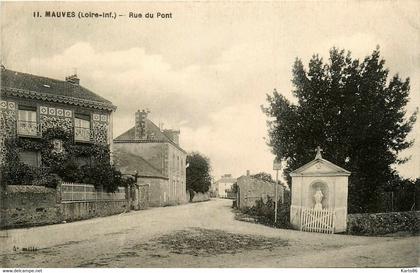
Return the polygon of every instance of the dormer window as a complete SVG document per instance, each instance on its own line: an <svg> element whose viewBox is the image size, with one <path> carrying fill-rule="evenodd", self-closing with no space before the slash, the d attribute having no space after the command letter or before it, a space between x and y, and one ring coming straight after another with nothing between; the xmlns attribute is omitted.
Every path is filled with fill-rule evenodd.
<svg viewBox="0 0 420 273"><path fill-rule="evenodd" d="M76 112L75 117L75 139L76 141L89 142L90 140L90 117L89 115L81 114L77 114Z"/></svg>
<svg viewBox="0 0 420 273"><path fill-rule="evenodd" d="M37 121L37 112L36 107L27 106L19 105L18 108L17 132L19 136L24 136L35 137L40 136L40 132L39 125Z"/></svg>

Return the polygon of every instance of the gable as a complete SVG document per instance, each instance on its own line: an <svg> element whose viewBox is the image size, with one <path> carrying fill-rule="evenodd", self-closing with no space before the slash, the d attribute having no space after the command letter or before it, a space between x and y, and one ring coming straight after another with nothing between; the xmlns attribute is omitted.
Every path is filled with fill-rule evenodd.
<svg viewBox="0 0 420 273"><path fill-rule="evenodd" d="M115 144L116 143L133 142L160 142L169 143L175 147L179 150L185 153L186 153L179 145L174 142L166 135L161 131L159 127L150 120L146 118L147 138L148 139L136 139L135 136L135 127L131 128L114 139Z"/></svg>
<svg viewBox="0 0 420 273"><path fill-rule="evenodd" d="M290 176L344 176L348 176L352 173L322 158L319 158L312 161L297 169L290 173Z"/></svg>

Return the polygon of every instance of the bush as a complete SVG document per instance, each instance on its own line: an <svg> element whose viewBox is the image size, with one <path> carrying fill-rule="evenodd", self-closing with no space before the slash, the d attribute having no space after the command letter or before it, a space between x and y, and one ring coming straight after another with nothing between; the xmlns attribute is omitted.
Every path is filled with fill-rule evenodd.
<svg viewBox="0 0 420 273"><path fill-rule="evenodd" d="M70 158L70 159L66 161L63 165L59 166L55 166L52 170L52 172L58 174L64 181L69 182L76 183L80 181L83 175L80 168L79 169L79 165L74 158Z"/></svg>
<svg viewBox="0 0 420 273"><path fill-rule="evenodd" d="M364 214L349 214L347 220L347 233L354 235L383 235L391 233L400 232L409 232L413 234L418 234L420 225L420 211L408 211L406 212L392 212L388 213Z"/></svg>
<svg viewBox="0 0 420 273"><path fill-rule="evenodd" d="M48 174L43 175L39 178L34 180L32 184L38 186L43 186L51 188L56 188L59 183L63 181L62 180L57 174L46 173Z"/></svg>
<svg viewBox="0 0 420 273"><path fill-rule="evenodd" d="M250 215L256 218L258 222L264 224L281 228L291 228L290 221L290 203L288 202L278 204L277 213L277 221L278 222L274 223L275 214L274 213L275 204L272 198L268 197L265 203L262 198L256 201L256 204L252 207L243 209L242 212L246 214Z"/></svg>
<svg viewBox="0 0 420 273"><path fill-rule="evenodd" d="M5 165L1 166L1 172L2 178L1 180L2 186L9 184L22 185L28 185L32 184L32 181L37 177L37 173L36 169L30 167L20 162L16 162L15 164L10 163Z"/></svg>

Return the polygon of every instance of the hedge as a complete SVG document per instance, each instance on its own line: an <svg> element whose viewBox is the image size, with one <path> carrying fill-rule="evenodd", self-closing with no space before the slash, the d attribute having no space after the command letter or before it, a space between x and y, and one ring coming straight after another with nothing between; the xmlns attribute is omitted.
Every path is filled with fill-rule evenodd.
<svg viewBox="0 0 420 273"><path fill-rule="evenodd" d="M354 235L382 235L399 232L409 232L413 234L418 234L420 225L420 211L408 211L404 212L397 212L365 214L349 214L347 220L347 233Z"/></svg>

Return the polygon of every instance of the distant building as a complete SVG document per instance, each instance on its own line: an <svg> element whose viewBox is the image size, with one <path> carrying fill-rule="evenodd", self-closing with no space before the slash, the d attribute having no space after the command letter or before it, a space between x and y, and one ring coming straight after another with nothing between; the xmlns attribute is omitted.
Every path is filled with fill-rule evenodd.
<svg viewBox="0 0 420 273"><path fill-rule="evenodd" d="M114 139L114 148L113 157L116 164L123 173L128 173L133 174L137 170L139 177L138 184L150 184L150 195L149 206L159 206L179 204L187 202L186 187L186 152L179 145L179 130L162 130L148 118L148 112L144 110L135 112L135 126Z"/></svg>
<svg viewBox="0 0 420 273"><path fill-rule="evenodd" d="M112 115L116 107L109 101L80 85L80 79L75 75L71 75L64 80L60 80L24 73L13 71L1 66L0 134L0 162L4 164L5 140L11 138L25 139L30 144L19 148L19 158L23 163L32 167L42 167L43 158L47 158L50 152L65 153L65 147L63 138L57 137L51 140L46 138L48 131L56 128L60 129L70 137L69 141L77 147L86 147L93 144L106 145L112 145ZM51 149L47 152L42 152L36 144L45 139L50 141ZM88 154L75 159L82 163L90 161Z"/></svg>
<svg viewBox="0 0 420 273"><path fill-rule="evenodd" d="M238 208L242 208L251 207L255 205L256 201L262 199L265 203L269 197L270 198L275 201L275 183L255 178L250 175L249 171L247 171L247 175L243 175L237 179L237 202L236 204ZM279 184L277 188L278 192L277 193L278 199L281 204L284 200L284 185Z"/></svg>
<svg viewBox="0 0 420 273"><path fill-rule="evenodd" d="M235 182L236 184L236 179L231 176L233 175L229 174L226 174L222 176L221 179L217 180L215 183L216 188L217 196L221 198L227 198L228 196L228 191L231 190L232 187Z"/></svg>

